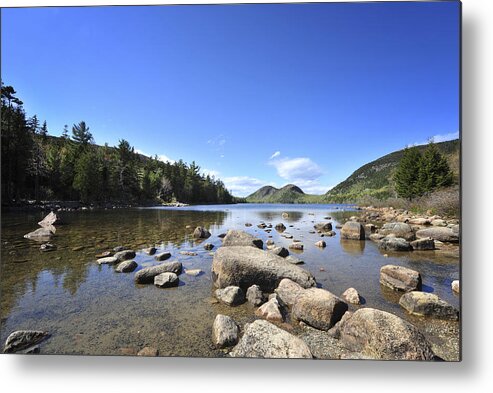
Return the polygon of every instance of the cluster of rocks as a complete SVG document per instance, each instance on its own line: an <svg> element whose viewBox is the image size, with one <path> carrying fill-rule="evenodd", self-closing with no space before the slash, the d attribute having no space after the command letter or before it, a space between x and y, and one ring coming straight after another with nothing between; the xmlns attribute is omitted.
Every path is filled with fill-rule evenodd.
<svg viewBox="0 0 493 393"><path fill-rule="evenodd" d="M48 241L52 238L56 231L55 223L58 225L62 223L60 218L57 214L52 211L41 221L37 223L41 227L23 236L25 238L43 242ZM42 249L42 251L46 251L56 249L51 243L50 246L47 246L46 249Z"/></svg>
<svg viewBox="0 0 493 393"><path fill-rule="evenodd" d="M349 304L361 304L363 299L355 288L349 288L339 296L317 286L315 279L309 272L287 261L290 253L284 248L276 246L268 241L267 250L263 250L261 240L243 231L231 230L224 237L223 246L215 253L212 266L212 279L216 287L215 296L220 302L229 306L237 306L246 302L251 304L258 319L242 328L231 317L221 314L217 315L212 328L213 344L219 348L231 348L229 353L231 357L312 358L313 354L310 344L283 327L291 323L324 332L358 357L386 359L431 360L436 358L428 341L415 326L390 313L370 308L361 308L354 312L349 312ZM412 314L451 319L458 318L458 311L436 296L421 292L421 275L411 270L396 266L384 266L381 271L381 283L396 290L405 292L400 304ZM357 238L352 235L355 226L351 226L348 231L350 238Z"/></svg>

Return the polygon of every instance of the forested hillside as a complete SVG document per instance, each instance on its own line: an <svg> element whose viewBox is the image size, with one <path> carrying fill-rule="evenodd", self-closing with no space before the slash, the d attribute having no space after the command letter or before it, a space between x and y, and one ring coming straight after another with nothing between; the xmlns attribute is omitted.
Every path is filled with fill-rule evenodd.
<svg viewBox="0 0 493 393"><path fill-rule="evenodd" d="M95 145L92 132L84 121L79 122L71 127L65 126L61 137L50 136L47 122L41 123L37 116L28 117L13 87L1 85L1 176L2 205L17 204L27 200L79 200L85 203L149 203L179 201L185 203L233 203L233 198L220 180L210 176L201 174L199 166L194 162L188 164L180 160L173 163L160 161L157 157L148 157L138 154L128 141L121 139L117 147Z"/></svg>

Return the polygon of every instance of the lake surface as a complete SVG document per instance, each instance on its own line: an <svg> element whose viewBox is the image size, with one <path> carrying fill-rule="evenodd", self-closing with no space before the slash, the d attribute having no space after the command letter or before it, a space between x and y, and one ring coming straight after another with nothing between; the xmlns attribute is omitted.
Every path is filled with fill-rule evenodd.
<svg viewBox="0 0 493 393"><path fill-rule="evenodd" d="M242 229L266 240L271 236L277 245L288 246L292 241L282 237L274 228L269 234L256 226L261 222L276 224L282 222L287 226L286 232L305 243L305 250L294 255L306 262L300 266L312 272L321 287L339 295L350 286L356 288L366 301L362 306L349 306L353 311L360 307L371 307L391 312L415 324L431 342L436 353L447 360L458 360L460 323L410 316L398 305L399 295L380 286L379 271L384 264L394 264L409 267L422 273L424 291L432 292L459 308L459 297L451 291L451 282L459 277L459 253L438 251L391 253L386 258L372 241L343 241L334 225L357 213L349 205L272 205L241 204L172 208L145 208L66 212L60 213L66 224L58 226L52 242L58 250L44 253L39 250L40 243L22 237L34 229L46 213L2 213L0 288L1 292L0 339L2 343L12 331L23 329L46 330L53 336L42 344L40 352L54 354L117 355L148 346L156 347L162 356L193 356L210 357L225 356L225 352L214 348L211 339L211 329L214 318L219 313L232 316L241 326L255 319L253 306L246 304L233 308L214 302L211 278L212 254L203 249L203 242L194 241L191 235L196 226L205 226L213 235L205 241L220 247L222 241L216 236L230 229ZM140 250L152 245L172 253L172 259L181 261L185 269L201 269L205 273L195 278L182 273L178 288L163 289L150 285L135 285L132 274L116 274L113 266L97 265L95 255L121 245L136 250L138 269L160 263ZM314 245L321 235L308 233L316 222L323 222L325 216L331 216L337 236L323 238L328 246L322 250ZM179 251L196 251L198 256L180 256ZM283 220L281 212L289 212L289 218ZM245 223L252 223L253 227L245 227Z"/></svg>

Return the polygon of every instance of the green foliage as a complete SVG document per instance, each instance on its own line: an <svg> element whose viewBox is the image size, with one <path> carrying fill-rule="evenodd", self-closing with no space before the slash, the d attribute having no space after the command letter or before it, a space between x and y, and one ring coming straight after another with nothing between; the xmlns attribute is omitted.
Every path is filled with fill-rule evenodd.
<svg viewBox="0 0 493 393"><path fill-rule="evenodd" d="M422 194L421 184L418 180L420 174L419 169L422 165L422 155L416 147L412 147L410 148L406 148L396 170L393 177L395 190L400 197L411 199Z"/></svg>
<svg viewBox="0 0 493 393"><path fill-rule="evenodd" d="M49 136L46 121L41 126L37 116L27 119L21 101L17 98L14 88L2 85L2 135L1 167L2 175L2 202L9 203L23 199L81 200L87 203L121 202L126 203L150 203L176 201L187 203L233 203L234 199L221 181L209 176L205 176L200 173L200 168L194 161L189 165L181 160L174 163L160 161L158 157L150 158L136 153L128 141L121 139L117 147L95 145L93 137L86 123L82 121L72 127L72 139L68 135L68 126L65 126L61 137Z"/></svg>

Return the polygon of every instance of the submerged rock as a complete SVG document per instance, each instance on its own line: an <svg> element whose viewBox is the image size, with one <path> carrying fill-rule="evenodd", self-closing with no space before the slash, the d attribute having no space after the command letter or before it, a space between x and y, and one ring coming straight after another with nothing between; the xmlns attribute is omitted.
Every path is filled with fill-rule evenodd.
<svg viewBox="0 0 493 393"><path fill-rule="evenodd" d="M56 246L50 243L45 243L40 246L40 251L45 252L55 251L57 248Z"/></svg>
<svg viewBox="0 0 493 393"><path fill-rule="evenodd" d="M229 230L223 240L223 247L242 246L250 246L255 247L261 249L263 248L263 240L256 238L252 235L243 231L239 230Z"/></svg>
<svg viewBox="0 0 493 393"><path fill-rule="evenodd" d="M436 295L429 293L416 291L405 293L399 300L399 304L410 313L415 315L436 317L441 319L458 320L459 318L459 311L454 307L441 299Z"/></svg>
<svg viewBox="0 0 493 393"><path fill-rule="evenodd" d="M290 333L281 329L269 322L264 320L257 320L252 323L245 325L245 332L243 336L230 354L231 357L268 358L313 358L310 350L304 341Z"/></svg>
<svg viewBox="0 0 493 393"><path fill-rule="evenodd" d="M363 226L361 223L353 221L348 221L343 225L341 230L340 235L342 239L357 240L364 240L365 238L365 231Z"/></svg>
<svg viewBox="0 0 493 393"><path fill-rule="evenodd" d="M13 331L9 336L8 336L4 346L3 353L14 353L25 350L33 346L50 337L50 333L43 331L25 330Z"/></svg>
<svg viewBox="0 0 493 393"><path fill-rule="evenodd" d="M342 300L330 292L326 290L318 288L310 288L301 292L296 298L293 306L292 315L297 321L302 321L315 328L321 330L328 330L337 322L341 319L342 315L348 310L348 305Z"/></svg>
<svg viewBox="0 0 493 393"><path fill-rule="evenodd" d="M200 227L196 227L193 233L193 237L196 239L205 239L210 237L211 235L211 234L208 230L204 228L199 226Z"/></svg>
<svg viewBox="0 0 493 393"><path fill-rule="evenodd" d="M200 269L186 269L185 272L185 274L195 277L199 276L205 273Z"/></svg>
<svg viewBox="0 0 493 393"><path fill-rule="evenodd" d="M215 292L216 298L220 301L230 306L235 306L241 304L245 301L245 296L243 291L240 287L234 286L229 286L222 289L217 289Z"/></svg>
<svg viewBox="0 0 493 393"><path fill-rule="evenodd" d="M124 261L118 264L118 265L115 270L118 273L124 273L133 272L138 266L138 264L134 261L130 260L132 261Z"/></svg>
<svg viewBox="0 0 493 393"><path fill-rule="evenodd" d="M182 272L182 266L181 262L176 261L174 262L168 262L155 266L145 268L138 271L135 275L135 281L140 284L154 283L154 277L162 273L170 272L174 273L178 275Z"/></svg>
<svg viewBox="0 0 493 393"><path fill-rule="evenodd" d="M385 286L397 291L402 291L407 292L421 289L422 282L420 273L411 269L406 268L401 266L389 265L384 265L380 270L380 283Z"/></svg>
<svg viewBox="0 0 493 393"><path fill-rule="evenodd" d="M196 256L199 255L195 252L191 251L181 251L179 252L181 255L190 256ZM171 257L171 254L170 255Z"/></svg>
<svg viewBox="0 0 493 393"><path fill-rule="evenodd" d="M246 290L250 286L256 284L264 291L271 292L275 289L283 278L288 278L296 282L306 288L317 285L311 273L292 264L284 258L278 256L268 252L252 247L220 247L214 256L212 267L212 275L214 283L217 287L222 288L231 285L239 286Z"/></svg>
<svg viewBox="0 0 493 393"><path fill-rule="evenodd" d="M214 344L217 348L223 348L235 345L238 342L239 328L236 322L230 317L222 314L218 314L215 319L213 324L212 331L212 340Z"/></svg>
<svg viewBox="0 0 493 393"><path fill-rule="evenodd" d="M154 279L154 285L163 288L173 287L178 286L179 282L178 276L175 273L171 272L164 272L166 273L161 273L155 276Z"/></svg>
<svg viewBox="0 0 493 393"><path fill-rule="evenodd" d="M355 312L344 322L340 328L340 339L345 346L354 351L359 352L374 359L391 360L434 360L435 356L429 343L423 335L416 327L404 320L390 313L370 308L361 308Z"/></svg>
<svg viewBox="0 0 493 393"><path fill-rule="evenodd" d="M261 305L266 302L266 297L258 285L253 285L248 288L246 293L246 297L249 303L256 307Z"/></svg>

